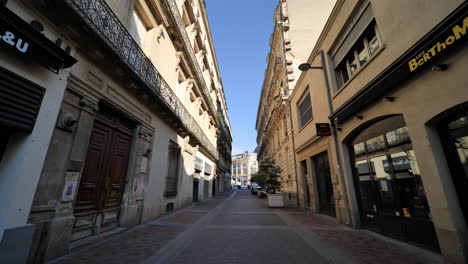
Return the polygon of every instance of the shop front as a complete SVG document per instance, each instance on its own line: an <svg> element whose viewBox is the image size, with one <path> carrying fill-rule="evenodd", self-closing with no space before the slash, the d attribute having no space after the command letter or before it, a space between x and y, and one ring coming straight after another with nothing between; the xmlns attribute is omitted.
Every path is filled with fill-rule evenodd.
<svg viewBox="0 0 468 264"><path fill-rule="evenodd" d="M68 68L77 62L71 55L51 40L55 40L60 37L45 23L41 19L19 5L11 1L1 1L0 6L0 209L0 259L6 263L25 263L28 252L33 239L35 227L27 223L35 191L41 172L54 125L65 89L68 72L63 68ZM17 245L21 241L21 248Z"/></svg>
<svg viewBox="0 0 468 264"><path fill-rule="evenodd" d="M468 51L466 47L468 24L468 3L464 2L454 9L410 46L401 49L401 53L390 61L385 61L393 44L389 30L383 22L379 24L382 36L387 38L386 47L367 67L382 67L378 63L388 65L375 75L329 116L337 132L340 150L343 161L343 173L346 180L352 226L363 228L437 252L441 252L446 261L452 263L465 263L468 251L467 230L468 179L467 175L468 97L466 75L468 71ZM368 77L363 69L359 77ZM380 8L375 4L374 9Z"/></svg>
<svg viewBox="0 0 468 264"><path fill-rule="evenodd" d="M445 114L443 120L438 125L438 130L441 142L444 148L444 154L450 170L451 177L456 193L466 226L468 226L468 143L468 101L450 110L448 114Z"/></svg>
<svg viewBox="0 0 468 264"><path fill-rule="evenodd" d="M405 122L401 114L378 121L364 129L350 141L350 147L353 151L354 171L353 175L357 198L359 203L361 224L365 227L383 234L430 248L437 251L439 247L434 227L428 202L426 196L416 156L414 152Z"/></svg>

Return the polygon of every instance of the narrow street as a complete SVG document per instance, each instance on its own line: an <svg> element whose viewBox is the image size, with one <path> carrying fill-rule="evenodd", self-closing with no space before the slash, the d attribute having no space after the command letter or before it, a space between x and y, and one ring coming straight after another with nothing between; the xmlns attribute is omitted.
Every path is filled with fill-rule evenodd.
<svg viewBox="0 0 468 264"><path fill-rule="evenodd" d="M134 228L90 246L83 248L52 262L56 264L75 263L211 263L339 263L398 263L413 264L442 263L439 256L430 252L374 234L368 231L353 229L337 224L333 218L296 209L269 209L265 200L260 200L246 189L229 191L224 197L214 199L186 208L152 222Z"/></svg>

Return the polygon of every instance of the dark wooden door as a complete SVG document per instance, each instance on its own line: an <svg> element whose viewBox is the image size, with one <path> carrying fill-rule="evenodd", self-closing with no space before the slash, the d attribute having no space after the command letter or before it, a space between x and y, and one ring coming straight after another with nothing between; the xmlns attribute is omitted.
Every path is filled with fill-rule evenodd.
<svg viewBox="0 0 468 264"><path fill-rule="evenodd" d="M104 229L109 229L118 226L118 217L120 210L120 208L128 166L129 157L132 139L132 137L119 131L115 131L113 137L112 150L109 154L110 158L109 166L106 175L105 173L104 191L102 195L103 199L104 199L102 208L103 212L103 220L101 224Z"/></svg>
<svg viewBox="0 0 468 264"><path fill-rule="evenodd" d="M213 186L212 184L212 197L215 197L217 195L216 188L217 182L215 178L212 182Z"/></svg>
<svg viewBox="0 0 468 264"><path fill-rule="evenodd" d="M199 193L198 188L199 190L199 181L194 180L193 183L193 202L198 202L198 197Z"/></svg>
<svg viewBox="0 0 468 264"><path fill-rule="evenodd" d="M89 236L114 228L118 226L118 219L127 171L132 139L132 123L120 114L102 106L102 110L98 112L91 136L83 172L74 208L75 219L72 240L76 240Z"/></svg>
<svg viewBox="0 0 468 264"><path fill-rule="evenodd" d="M333 185L332 185L330 169L328 159L328 155L326 151L312 158L313 160L316 173L317 181L318 192L319 204L319 209L320 213L328 215L336 218L335 206L335 202L333 194Z"/></svg>
<svg viewBox="0 0 468 264"><path fill-rule="evenodd" d="M303 185L304 191L304 195L305 193L304 200L304 207L309 208L310 208L310 192L308 180L308 173L307 164L305 160L303 161L301 161L302 175L302 176L304 183L304 187Z"/></svg>

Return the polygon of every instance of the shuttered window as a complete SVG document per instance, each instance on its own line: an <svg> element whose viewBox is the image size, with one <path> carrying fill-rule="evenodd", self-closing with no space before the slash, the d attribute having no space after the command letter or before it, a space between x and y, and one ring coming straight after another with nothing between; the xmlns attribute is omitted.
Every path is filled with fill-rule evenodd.
<svg viewBox="0 0 468 264"><path fill-rule="evenodd" d="M310 95L308 86L305 93L302 97L297 106L298 111L299 123L299 127L301 128L308 122L312 119L312 108Z"/></svg>
<svg viewBox="0 0 468 264"><path fill-rule="evenodd" d="M166 188L164 196L169 197L178 195L177 194L178 186L179 170L180 148L176 143L172 142L170 142L169 147L168 167L168 171L166 179Z"/></svg>

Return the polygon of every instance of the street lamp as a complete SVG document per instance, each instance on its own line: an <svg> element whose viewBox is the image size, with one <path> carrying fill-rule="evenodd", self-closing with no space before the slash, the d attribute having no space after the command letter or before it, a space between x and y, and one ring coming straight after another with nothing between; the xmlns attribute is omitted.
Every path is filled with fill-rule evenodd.
<svg viewBox="0 0 468 264"><path fill-rule="evenodd" d="M323 67L319 66L320 67L311 66L311 65L307 63L303 63L298 66L299 70L304 72L305 71L312 69L323 69Z"/></svg>

